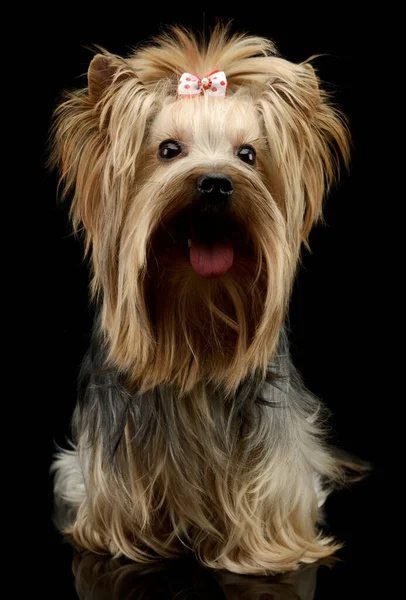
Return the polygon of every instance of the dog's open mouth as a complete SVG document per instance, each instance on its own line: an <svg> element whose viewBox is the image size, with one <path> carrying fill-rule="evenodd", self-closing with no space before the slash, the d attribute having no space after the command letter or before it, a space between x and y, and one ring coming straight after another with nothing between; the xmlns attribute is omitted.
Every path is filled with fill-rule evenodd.
<svg viewBox="0 0 406 600"><path fill-rule="evenodd" d="M190 237L188 238L189 256L190 263L197 274L205 278L215 278L224 274L232 267L234 260L234 249L232 239L235 232L235 225L227 212L222 211L221 213L207 214L197 210L192 210L190 216Z"/></svg>
<svg viewBox="0 0 406 600"><path fill-rule="evenodd" d="M175 260L179 252L187 255L189 263L197 275L207 279L216 278L225 274L233 265L235 259L237 246L241 245L244 234L241 228L232 217L228 211L221 211L216 213L204 212L193 207L188 207L173 217L167 220L155 233L152 245L155 251L155 255L159 254L162 260Z"/></svg>

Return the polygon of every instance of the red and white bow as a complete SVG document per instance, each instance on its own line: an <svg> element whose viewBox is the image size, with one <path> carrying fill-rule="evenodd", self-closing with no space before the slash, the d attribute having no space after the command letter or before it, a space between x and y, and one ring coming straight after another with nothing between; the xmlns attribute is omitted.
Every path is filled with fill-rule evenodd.
<svg viewBox="0 0 406 600"><path fill-rule="evenodd" d="M194 96L201 95L205 93L211 96L220 97L224 97L227 89L227 81L224 71L216 70L211 73L201 78L195 75L185 72L180 78L178 86L178 96Z"/></svg>

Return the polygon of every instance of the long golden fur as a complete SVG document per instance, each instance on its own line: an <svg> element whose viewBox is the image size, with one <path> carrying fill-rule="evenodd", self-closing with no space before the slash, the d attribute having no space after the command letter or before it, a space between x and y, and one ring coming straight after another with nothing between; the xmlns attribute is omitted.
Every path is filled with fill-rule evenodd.
<svg viewBox="0 0 406 600"><path fill-rule="evenodd" d="M124 59L105 52L94 57L88 72L88 88L70 93L57 109L52 134L51 164L60 168L63 194L70 197L74 229L83 231L92 266L92 296L101 308L95 336L98 353L88 360L87 387L75 413L75 450L61 452L55 463L57 498L69 506L69 522L63 526L80 546L144 562L192 549L204 564L241 573L283 572L333 553L339 546L317 529L318 511L332 482L340 478L340 468L324 441L321 404L304 389L290 362L283 327L300 250L315 222L321 217L323 198L349 156L349 134L343 117L320 88L317 75L309 63L294 64L280 57L270 40L243 34L231 35L226 27L218 26L206 44L178 26ZM224 172L235 182L230 219L233 225L229 233L236 257L232 266L223 276L207 280L192 270L185 247L190 205L196 193L196 179L208 172ZM177 82L183 71L203 75L220 68L227 74L227 97L178 98ZM183 146L182 156L162 162L156 151L163 140L177 140ZM241 162L235 150L245 144L256 149L256 167Z"/></svg>

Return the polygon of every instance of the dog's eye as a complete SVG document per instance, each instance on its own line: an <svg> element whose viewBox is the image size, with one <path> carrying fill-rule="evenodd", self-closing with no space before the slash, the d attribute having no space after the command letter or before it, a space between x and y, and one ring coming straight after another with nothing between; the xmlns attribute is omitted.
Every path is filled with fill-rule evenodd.
<svg viewBox="0 0 406 600"><path fill-rule="evenodd" d="M179 142L172 140L164 140L159 146L159 157L165 160L169 160L174 158L180 154L181 154L183 150Z"/></svg>
<svg viewBox="0 0 406 600"><path fill-rule="evenodd" d="M256 153L253 147L249 145L244 145L239 148L237 152L237 156L244 162L252 166L254 166L256 162Z"/></svg>

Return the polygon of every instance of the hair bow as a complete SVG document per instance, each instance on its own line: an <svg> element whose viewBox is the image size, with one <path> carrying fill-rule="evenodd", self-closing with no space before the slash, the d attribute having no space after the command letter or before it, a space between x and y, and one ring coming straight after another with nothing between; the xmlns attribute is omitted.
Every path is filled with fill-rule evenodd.
<svg viewBox="0 0 406 600"><path fill-rule="evenodd" d="M227 81L224 71L216 70L201 78L195 75L185 72L180 78L178 86L178 96L194 96L201 95L205 93L211 96L224 97L227 89Z"/></svg>

